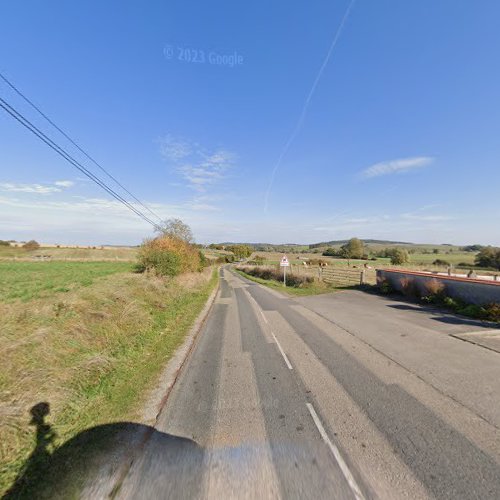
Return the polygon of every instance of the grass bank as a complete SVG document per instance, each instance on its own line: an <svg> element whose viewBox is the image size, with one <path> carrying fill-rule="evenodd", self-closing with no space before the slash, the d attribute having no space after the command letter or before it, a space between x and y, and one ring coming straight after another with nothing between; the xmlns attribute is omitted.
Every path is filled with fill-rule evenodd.
<svg viewBox="0 0 500 500"><path fill-rule="evenodd" d="M72 262L56 261L54 262L0 262L0 301L12 302L18 299L25 301L45 297L49 297L57 293L65 293L80 287L87 287L91 285L99 278L113 274L132 270L132 263L120 262Z"/></svg>
<svg viewBox="0 0 500 500"><path fill-rule="evenodd" d="M170 280L127 272L116 273L100 277L87 286L77 286L62 294L55 292L47 296L34 296L29 300L13 299L0 302L0 340L4 353L0 378L0 497L23 471L35 444L35 428L30 423L30 407L45 401L51 406L47 422L55 433L46 445L49 455L83 430L97 425L120 421L139 421L142 405L149 389L154 386L165 363L183 340L191 325L203 307L217 281L217 273L209 268L203 272L186 274ZM33 498L33 477L19 498ZM57 469L43 472L42 482L48 482L47 474L57 474ZM48 267L56 263L40 263ZM38 469L44 471L43 464Z"/></svg>
<svg viewBox="0 0 500 500"><path fill-rule="evenodd" d="M286 295L297 296L304 296L315 295L334 292L339 290L339 289L317 280L302 287L293 287L289 286L285 287L282 282L280 282L273 280L265 280L248 274L240 270L236 269L234 270L242 276L250 280L268 287Z"/></svg>

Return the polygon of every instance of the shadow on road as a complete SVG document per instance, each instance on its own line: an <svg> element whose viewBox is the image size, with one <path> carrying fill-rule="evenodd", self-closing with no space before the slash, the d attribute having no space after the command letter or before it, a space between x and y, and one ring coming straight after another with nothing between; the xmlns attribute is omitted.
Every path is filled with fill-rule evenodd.
<svg viewBox="0 0 500 500"><path fill-rule="evenodd" d="M88 479L99 475L99 479L105 486L107 496L117 492L112 490L114 481L110 478L119 478L121 469L125 473L135 454L145 443L154 444L154 459L166 475L171 468L171 476L175 477L180 463L189 464L190 473L197 474L203 455L202 450L194 441L160 432L149 426L128 422L120 422L97 426L83 431L59 446L55 447L56 431L44 421L50 410L49 402L40 402L31 408L32 418L30 424L36 426L35 446L9 490L3 495L2 500L72 498L77 497L80 490L88 483Z"/></svg>
<svg viewBox="0 0 500 500"><path fill-rule="evenodd" d="M499 328L498 325L489 322L478 320L468 318L456 315L450 312L445 312L433 307L405 304L388 304L387 307L400 310L417 312L432 316L430 319L448 324L457 325L464 325L481 328Z"/></svg>

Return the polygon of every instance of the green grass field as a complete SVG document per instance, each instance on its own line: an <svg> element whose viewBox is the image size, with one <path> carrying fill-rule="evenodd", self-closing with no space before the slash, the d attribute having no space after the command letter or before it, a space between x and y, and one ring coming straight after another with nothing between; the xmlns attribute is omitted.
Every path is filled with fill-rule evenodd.
<svg viewBox="0 0 500 500"><path fill-rule="evenodd" d="M410 254L410 262L404 265L405 268L412 268L421 269L425 267L433 266L433 262L438 259L446 261L455 266L461 263L465 263L473 266L475 254L471 252L465 252L455 249L450 253L442 252L438 254L417 252ZM320 259L326 261L329 265L339 267L347 267L349 262L345 259L341 259L332 257L327 257L314 253L306 252L299 254L288 254L288 258L291 264L302 266L305 259ZM265 258L264 264L269 265L278 264L283 254L275 252L254 252L252 259L257 255ZM368 261L369 265L376 267L381 267L390 266L390 258L378 258L374 261ZM361 260L351 259L349 263L357 266L362 265L367 261Z"/></svg>
<svg viewBox="0 0 500 500"><path fill-rule="evenodd" d="M137 253L137 248L133 247L99 247L93 248L83 247L79 248L50 246L46 247L41 247L35 250L26 250L21 247L5 246L0 246L0 259L6 259L33 260L42 257L53 260L62 260L105 261L111 260L128 261L134 261Z"/></svg>
<svg viewBox="0 0 500 500"><path fill-rule="evenodd" d="M120 421L141 422L143 404L166 362L180 344L217 282L218 273L210 268L169 279L131 272L131 263L55 262L1 262L0 267L0 344L4 353L0 377L0 497L8 490L17 476L25 471L36 442L36 427L30 424L30 408L43 401L50 405L50 413L46 421L54 432L54 438L40 462L31 463L30 474L17 498L51 498L55 487L65 490L61 498L77 498L82 477L78 472L80 467L92 462L104 445L103 440L87 443L85 459L78 448L68 459L69 466L76 468L70 479L63 486L59 468L46 465L62 446L83 431L98 425Z"/></svg>
<svg viewBox="0 0 500 500"><path fill-rule="evenodd" d="M96 279L116 273L130 271L132 270L132 264L127 262L66 262L62 261L40 262L16 262L2 261L0 265L0 301L10 301L19 299L23 301L28 301L35 298L47 297L53 294L67 292L77 287L83 287L90 286Z"/></svg>

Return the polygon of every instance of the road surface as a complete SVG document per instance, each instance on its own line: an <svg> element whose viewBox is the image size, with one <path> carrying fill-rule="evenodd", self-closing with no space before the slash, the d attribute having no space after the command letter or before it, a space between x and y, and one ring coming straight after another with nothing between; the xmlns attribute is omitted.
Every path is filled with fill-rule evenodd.
<svg viewBox="0 0 500 500"><path fill-rule="evenodd" d="M136 453L121 480L116 498L402 498L491 499L500 497L500 353L452 336L487 330L484 325L382 297L354 291L297 299L292 299L242 278L226 268L221 271L221 289L195 346L157 421L156 431Z"/></svg>

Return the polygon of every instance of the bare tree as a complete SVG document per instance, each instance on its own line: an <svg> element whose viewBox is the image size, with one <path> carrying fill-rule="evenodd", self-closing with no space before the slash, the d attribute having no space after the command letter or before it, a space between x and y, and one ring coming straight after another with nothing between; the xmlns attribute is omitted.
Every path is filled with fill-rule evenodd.
<svg viewBox="0 0 500 500"><path fill-rule="evenodd" d="M168 236L180 239L189 243L194 243L194 238L190 227L181 220L175 218L171 218L166 220L162 223L156 228L156 232L160 233L161 235Z"/></svg>

